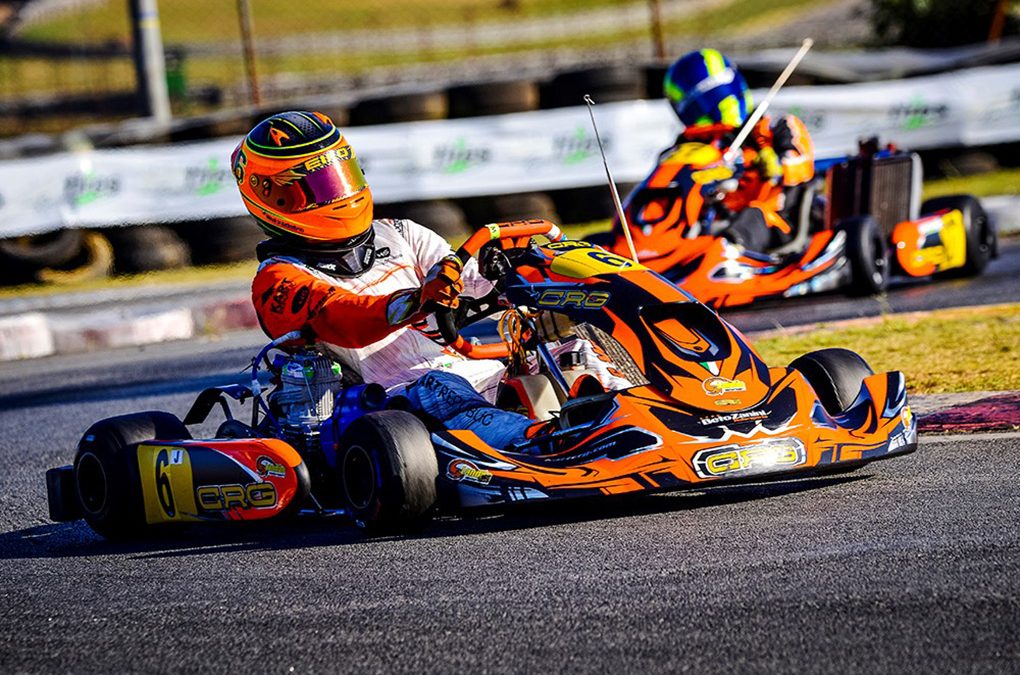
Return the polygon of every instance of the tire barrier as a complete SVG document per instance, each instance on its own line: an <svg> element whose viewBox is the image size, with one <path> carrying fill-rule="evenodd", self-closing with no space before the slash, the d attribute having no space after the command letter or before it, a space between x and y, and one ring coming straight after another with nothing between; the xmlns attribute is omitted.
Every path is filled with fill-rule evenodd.
<svg viewBox="0 0 1020 675"><path fill-rule="evenodd" d="M448 200L425 200L376 205L375 210L376 216L382 218L404 218L412 220L431 229L447 239L453 241L464 239L472 233L474 228L469 223L464 211L455 202Z"/></svg>
<svg viewBox="0 0 1020 675"><path fill-rule="evenodd" d="M448 105L446 93L441 91L398 94L362 100L357 103L350 111L349 125L356 126L443 119L447 117Z"/></svg>
<svg viewBox="0 0 1020 675"><path fill-rule="evenodd" d="M184 241L169 227L160 225L139 225L103 230L112 245L114 253L114 269L118 274L135 274L188 266L191 262L190 252Z"/></svg>
<svg viewBox="0 0 1020 675"><path fill-rule="evenodd" d="M67 229L38 235L26 236L0 240L0 282L7 284L25 283L33 280L39 270L51 267L57 267L71 260L82 248L83 235L81 230Z"/></svg>
<svg viewBox="0 0 1020 675"><path fill-rule="evenodd" d="M534 81L521 80L517 81L503 81L479 83L452 87L447 90L450 118L462 118L529 111L538 109L540 101L538 84Z"/></svg>
<svg viewBox="0 0 1020 675"><path fill-rule="evenodd" d="M112 274L114 257L112 245L103 234L93 231L83 231L81 250L71 259L60 266L41 269L35 275L36 280L42 283L57 285L66 285L79 283L83 281L104 278Z"/></svg>
<svg viewBox="0 0 1020 675"><path fill-rule="evenodd" d="M643 99L647 96L644 74L636 67L619 65L594 67L560 73L542 86L541 93L541 108L552 108L582 105L584 96L589 95L598 103Z"/></svg>
<svg viewBox="0 0 1020 675"><path fill-rule="evenodd" d="M254 259L256 245L265 238L265 234L255 223L253 219L247 216L233 217L175 223L170 227L187 245L192 263L198 265L221 263L231 263Z"/></svg>
<svg viewBox="0 0 1020 675"><path fill-rule="evenodd" d="M537 192L465 198L458 200L472 226L478 227L486 223L537 218L557 222L561 222L554 203L547 193Z"/></svg>
<svg viewBox="0 0 1020 675"><path fill-rule="evenodd" d="M95 151L93 172L76 174L77 156L51 156L19 164L7 195L0 194L0 213L10 229L0 244L0 284L22 283L45 277L54 281L102 273L101 245L71 229L43 235L48 227L103 228L115 251L114 270L122 272L249 259L261 234L244 217L234 218L233 183L224 158L244 132L273 112L296 107L323 110L344 127L452 118L460 121L434 127L411 125L389 134L389 129L358 129L368 139L384 138L381 157L362 149L378 196L389 195L400 203L378 205L380 214L412 217L454 239L481 223L523 217L543 217L570 225L612 217L614 209L607 189L590 169L597 154L584 119L564 124L566 109L528 118L526 112L575 105L587 93L602 105L597 113L608 121L603 135L616 175L632 181L637 174L634 157L652 157L664 134L650 132L675 121L660 99L665 63L591 67L563 72L542 83L532 79L457 84L440 91L379 94L359 101L347 96L328 95L175 121L168 130L138 124L81 131L77 136L107 148L153 140L197 141L214 136L217 141L164 148ZM802 109L821 153L835 153L851 144L859 129L879 127L883 135L923 153L926 165L966 173L1014 162L1019 143L998 83L1015 80L1017 65L1005 65L903 80L784 90L783 106ZM159 224L161 217L172 223L147 239L130 233L138 227L110 227L120 221ZM436 175L461 170L452 202L436 189ZM508 153L506 139L520 139L534 170L520 171L516 144ZM463 118L522 112L503 121L464 123ZM43 148L45 143L9 144L9 148ZM406 136L397 152L389 147ZM151 166L168 167L153 176ZM495 196L503 188L517 193ZM37 185L52 186L36 195Z"/></svg>

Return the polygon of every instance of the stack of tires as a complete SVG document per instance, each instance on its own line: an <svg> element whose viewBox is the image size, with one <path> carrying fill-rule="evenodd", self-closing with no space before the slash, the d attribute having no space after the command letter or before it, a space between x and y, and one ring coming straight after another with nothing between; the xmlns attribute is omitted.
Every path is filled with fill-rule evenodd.
<svg viewBox="0 0 1020 675"><path fill-rule="evenodd" d="M112 270L113 255L111 244L101 233L72 229L0 240L0 285L13 285L38 282L51 283L68 283L107 276Z"/></svg>

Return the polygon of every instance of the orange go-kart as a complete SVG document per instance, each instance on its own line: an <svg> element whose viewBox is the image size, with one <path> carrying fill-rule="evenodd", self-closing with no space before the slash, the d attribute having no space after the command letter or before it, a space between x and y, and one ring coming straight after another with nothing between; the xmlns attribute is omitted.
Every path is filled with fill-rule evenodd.
<svg viewBox="0 0 1020 675"><path fill-rule="evenodd" d="M844 349L826 349L802 356L788 366L768 366L737 330L686 292L648 268L585 242L563 240L554 224L539 220L492 225L478 231L457 252L462 261L481 253L498 302L463 303L463 309L437 311L439 331L450 347L470 358L505 358L509 369L496 405L517 410L545 423L532 436L508 447L489 447L470 431L445 429L410 412L399 396L390 396L377 385L344 383L334 365L311 345L270 356L274 346L292 344L301 334L290 334L272 343L254 359L252 384L210 388L199 396L183 423L170 413L146 412L96 422L80 440L73 465L50 470L47 477L51 517L61 522L83 517L95 531L120 537L163 524L271 519L303 514L343 514L368 528L392 529L414 524L433 513L553 499L696 488L822 472L839 472L916 450L918 427L908 405L904 377L900 372L874 373L859 355ZM557 362L549 347L580 336L594 341L635 386L607 392L582 364ZM459 325L501 310L501 343L475 344L458 335ZM227 416L214 438L192 439L186 426L202 422L219 403ZM254 400L250 423L232 417L227 399ZM536 325L554 313L559 330L555 339ZM269 381L258 372L268 362Z"/></svg>
<svg viewBox="0 0 1020 675"><path fill-rule="evenodd" d="M652 173L629 194L623 206L639 262L676 282L700 300L715 307L742 305L762 299L789 297L841 289L852 295L870 295L885 290L890 274L917 277L979 274L997 251L997 234L977 199L966 195L942 197L920 203L921 169L919 156L889 147L879 150L874 140L862 144L859 155L829 164L823 181L809 182L795 193L796 204L785 210L794 216L778 225L791 231L792 239L770 251L751 251L730 242L724 234L738 211L760 187L763 198L770 190L752 173L726 163L718 143L683 142L662 158ZM615 218L612 231L593 235L589 239L620 255L631 256L620 221Z"/></svg>

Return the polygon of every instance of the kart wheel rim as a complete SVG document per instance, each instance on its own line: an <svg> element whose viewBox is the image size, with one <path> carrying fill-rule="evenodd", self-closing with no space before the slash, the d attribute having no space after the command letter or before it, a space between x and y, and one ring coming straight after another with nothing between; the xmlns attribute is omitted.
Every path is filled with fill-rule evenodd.
<svg viewBox="0 0 1020 675"><path fill-rule="evenodd" d="M360 445L354 445L349 448L344 458L342 473L342 480L344 492L348 502L356 509L362 510L368 508L373 499L375 490L376 474L374 461L368 451Z"/></svg>
<svg viewBox="0 0 1020 675"><path fill-rule="evenodd" d="M94 453L84 453L79 459L75 473L78 492L83 509L90 514L95 515L100 513L105 506L107 500L108 486L105 470L99 458Z"/></svg>

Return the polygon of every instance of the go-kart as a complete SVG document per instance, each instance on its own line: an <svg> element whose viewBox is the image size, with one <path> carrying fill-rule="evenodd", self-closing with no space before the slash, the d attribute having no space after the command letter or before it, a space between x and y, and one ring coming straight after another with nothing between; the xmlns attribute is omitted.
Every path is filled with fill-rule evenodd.
<svg viewBox="0 0 1020 675"><path fill-rule="evenodd" d="M270 519L301 515L344 515L368 529L389 531L415 525L432 514L542 500L692 488L821 472L840 472L917 449L917 425L908 405L904 376L898 372L874 373L859 355L844 349L826 349L802 356L788 366L769 367L736 329L686 292L648 268L585 242L565 240L551 222L536 220L490 225L478 231L456 252L462 261L478 255L495 288L490 298L436 311L438 331L447 344L469 358L505 358L509 369L496 404L522 411L542 424L538 432L507 447L488 447L474 432L445 428L408 410L407 400L371 383L345 384L338 366L310 345L282 350L301 341L300 332L272 341L253 361L251 385L229 385L203 390L182 422L169 412L146 412L109 418L93 424L82 437L72 464L47 472L50 515L56 522L83 518L96 532L109 537L128 536L163 524ZM573 334L597 342L634 386L609 392L579 363L562 363L552 356L551 346L567 337L541 339L536 311L571 318ZM462 337L460 327L497 311L504 312L499 342L480 345ZM218 405L226 415L214 438L192 439L187 426L202 423ZM232 417L229 399L253 401L250 422Z"/></svg>
<svg viewBox="0 0 1020 675"><path fill-rule="evenodd" d="M920 203L921 169L919 156L889 146L880 150L875 139L868 140L854 157L829 160L823 180L809 181L793 194L790 240L767 250L752 250L729 241L741 239L726 231L735 223L732 197L740 181L750 181L752 194L762 184L739 163L729 165L717 143L693 141L681 143L665 155L648 177L633 189L624 202L624 211L639 262L677 283L700 300L714 307L742 305L769 298L780 298L841 289L851 295L871 295L885 290L891 273L911 277L978 275L997 252L997 234L977 199L967 195L940 197ZM616 217L611 231L590 236L589 240L619 254L630 256L621 221Z"/></svg>

